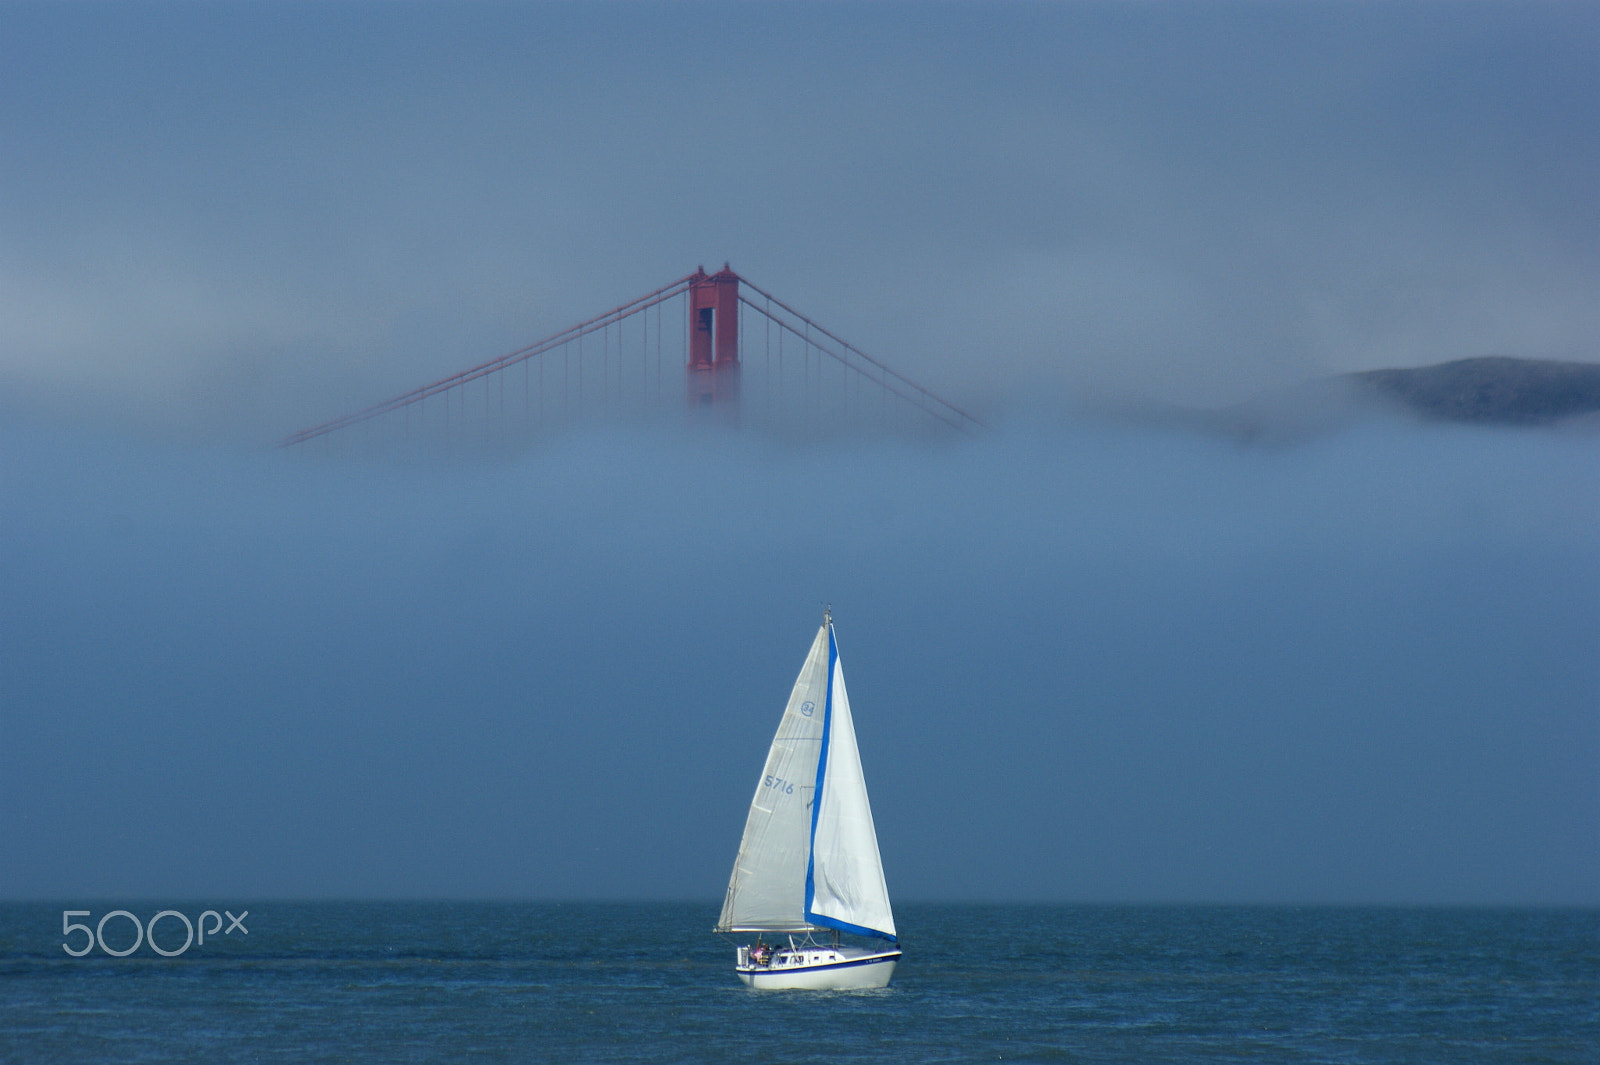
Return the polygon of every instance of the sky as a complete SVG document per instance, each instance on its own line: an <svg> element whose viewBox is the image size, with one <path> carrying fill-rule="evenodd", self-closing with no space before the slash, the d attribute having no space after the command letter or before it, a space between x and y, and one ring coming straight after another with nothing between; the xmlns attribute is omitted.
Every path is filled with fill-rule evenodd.
<svg viewBox="0 0 1600 1065"><path fill-rule="evenodd" d="M752 786L824 603L832 603L891 893L906 899L1600 905L1600 440L1591 427L1519 430L1420 425L1387 414L1256 446L1114 414L1122 401L1221 406L1337 373L1490 354L1600 362L1600 5L1356 4L0 5L0 898L476 897L721 899ZM286 434L513 349L691 272L725 262L858 346L983 417L990 429L939 443L879 438L775 439L713 427L589 426L524 452L352 457L273 448Z"/></svg>

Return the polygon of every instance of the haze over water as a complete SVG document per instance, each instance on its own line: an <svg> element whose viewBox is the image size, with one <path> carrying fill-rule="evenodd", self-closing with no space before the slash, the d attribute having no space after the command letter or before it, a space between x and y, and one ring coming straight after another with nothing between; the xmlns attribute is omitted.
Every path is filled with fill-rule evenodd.
<svg viewBox="0 0 1600 1065"><path fill-rule="evenodd" d="M932 449L886 442L791 447L723 431L685 438L601 429L518 459L392 465L91 437L11 420L4 442L5 773L6 893L14 897L246 894L251 896L720 898L755 775L825 600L833 605L891 890L900 898L1513 903L1592 903L1596 875L1596 632L1600 630L1596 440L1592 436L1372 424L1291 448L1254 449L1180 433L1091 424L1015 425Z"/></svg>

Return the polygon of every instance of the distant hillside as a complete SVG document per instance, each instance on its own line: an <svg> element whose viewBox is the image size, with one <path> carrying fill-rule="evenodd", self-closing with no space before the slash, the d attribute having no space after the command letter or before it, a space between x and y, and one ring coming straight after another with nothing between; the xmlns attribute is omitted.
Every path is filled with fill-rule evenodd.
<svg viewBox="0 0 1600 1065"><path fill-rule="evenodd" d="M1600 364L1579 363L1494 356L1464 359L1426 367L1380 370L1344 375L1361 392L1396 400L1430 420L1500 424L1545 425L1578 415L1600 413Z"/></svg>
<svg viewBox="0 0 1600 1065"><path fill-rule="evenodd" d="M1203 410L1150 406L1124 411L1137 419L1184 425L1210 433L1219 433L1248 442L1285 443L1333 431L1389 410L1429 421L1514 426L1547 426L1579 419L1600 428L1600 364L1482 356L1418 368L1377 370L1339 375L1269 392L1221 409Z"/></svg>

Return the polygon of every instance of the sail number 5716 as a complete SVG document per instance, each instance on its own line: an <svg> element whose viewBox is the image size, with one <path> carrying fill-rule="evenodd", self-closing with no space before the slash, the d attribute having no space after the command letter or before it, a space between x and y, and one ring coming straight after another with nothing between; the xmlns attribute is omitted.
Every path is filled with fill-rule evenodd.
<svg viewBox="0 0 1600 1065"><path fill-rule="evenodd" d="M763 786L769 788L782 792L784 794L793 794L794 790L794 784L783 779L770 775L764 777Z"/></svg>

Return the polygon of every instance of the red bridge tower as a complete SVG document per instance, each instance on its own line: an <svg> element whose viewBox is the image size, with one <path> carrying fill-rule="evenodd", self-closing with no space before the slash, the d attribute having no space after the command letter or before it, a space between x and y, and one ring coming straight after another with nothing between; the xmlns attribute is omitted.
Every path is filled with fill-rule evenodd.
<svg viewBox="0 0 1600 1065"><path fill-rule="evenodd" d="M688 395L691 406L731 404L737 401L739 392L739 278L725 262L723 270L714 275L706 275L702 265L689 281L690 340L688 366Z"/></svg>

